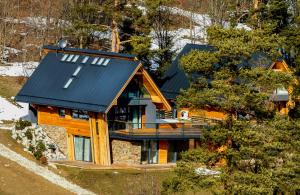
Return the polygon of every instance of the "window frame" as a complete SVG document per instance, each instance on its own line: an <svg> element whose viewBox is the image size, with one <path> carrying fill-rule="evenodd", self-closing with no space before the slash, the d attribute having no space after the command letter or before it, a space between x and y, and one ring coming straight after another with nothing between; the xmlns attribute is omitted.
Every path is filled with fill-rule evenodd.
<svg viewBox="0 0 300 195"><path fill-rule="evenodd" d="M66 109L62 108L58 108L58 114L60 118L65 118L66 114ZM63 110L63 115L62 113Z"/></svg>

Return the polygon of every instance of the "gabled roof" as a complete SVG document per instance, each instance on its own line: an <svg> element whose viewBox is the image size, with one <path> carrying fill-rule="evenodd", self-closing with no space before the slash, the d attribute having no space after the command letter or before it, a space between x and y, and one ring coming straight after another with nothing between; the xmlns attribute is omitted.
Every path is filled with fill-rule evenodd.
<svg viewBox="0 0 300 195"><path fill-rule="evenodd" d="M163 82L160 88L162 92L167 99L175 99L176 97L179 93L181 89L185 89L189 88L190 84L187 76L183 69L180 67L180 63L179 62L181 57L184 55L188 54L190 51L194 50L207 51L211 51L215 49L212 46L206 45L188 44L184 46L184 47L174 60L169 68L166 72L163 78Z"/></svg>
<svg viewBox="0 0 300 195"><path fill-rule="evenodd" d="M176 96L179 95L181 89L185 90L189 88L190 84L189 80L187 75L181 67L180 62L180 58L184 55L188 54L189 52L193 50L206 51L215 51L215 47L207 45L187 44L177 56L175 60L174 60L169 68L166 72L163 78L163 81L161 86L161 90L164 95L169 99L176 99ZM249 60L242 60L242 61L238 66L238 68L245 68L262 67L266 68L270 67L273 63L273 61L268 57L264 54L259 52L251 55L251 59ZM196 74L194 75L190 75L194 77L196 77L200 75ZM221 66L219 65L220 66L216 66L216 68Z"/></svg>
<svg viewBox="0 0 300 195"><path fill-rule="evenodd" d="M141 66L140 62L134 59L136 58L130 55L92 50L86 50L67 48L62 51L57 48L58 47L47 46L48 53L42 60L37 68L27 82L20 91L16 97L17 101L25 102L42 105L54 106L98 112L105 112L120 91L128 81L128 79L132 77ZM61 61L65 53L71 53L75 55L80 55L76 62ZM97 57L104 59L102 65L92 64L92 61ZM84 63L82 63L85 56L89 56L89 59ZM107 65L103 65L106 59L110 59ZM80 65L81 69L75 75L75 73ZM73 79L67 87L67 84L71 77Z"/></svg>

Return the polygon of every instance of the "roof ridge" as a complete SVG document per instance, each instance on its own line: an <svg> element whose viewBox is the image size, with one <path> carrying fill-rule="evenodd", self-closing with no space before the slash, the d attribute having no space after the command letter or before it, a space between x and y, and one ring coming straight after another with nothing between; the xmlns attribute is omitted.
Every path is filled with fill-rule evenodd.
<svg viewBox="0 0 300 195"><path fill-rule="evenodd" d="M68 52L83 53L95 55L101 55L118 58L119 57L131 60L136 60L136 55L121 53L112 52L108 51L97 50L91 49L86 49L74 48L70 47L62 49L60 47L53 45L45 45L44 44L43 49L50 50L58 52Z"/></svg>

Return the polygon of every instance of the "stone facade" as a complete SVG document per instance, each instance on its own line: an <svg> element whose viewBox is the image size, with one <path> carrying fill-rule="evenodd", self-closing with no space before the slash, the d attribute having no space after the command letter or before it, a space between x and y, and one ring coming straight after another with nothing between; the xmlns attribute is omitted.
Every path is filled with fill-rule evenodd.
<svg viewBox="0 0 300 195"><path fill-rule="evenodd" d="M113 140L111 141L112 155L112 160L114 164L140 164L141 160L141 142L132 142L120 140Z"/></svg>
<svg viewBox="0 0 300 195"><path fill-rule="evenodd" d="M21 144L25 147L24 150L33 154L39 144L42 143L45 147L43 152L42 154L49 160L66 160L66 155L62 153L62 151L55 141L50 138L45 131L41 127L36 125L32 125L21 130L17 130L15 126L12 130L12 138L17 140L17 142Z"/></svg>
<svg viewBox="0 0 300 195"><path fill-rule="evenodd" d="M48 125L38 125L41 126L44 132L59 146L59 148L63 154L64 153L67 157L68 150L67 145L67 133L65 128L56 126Z"/></svg>

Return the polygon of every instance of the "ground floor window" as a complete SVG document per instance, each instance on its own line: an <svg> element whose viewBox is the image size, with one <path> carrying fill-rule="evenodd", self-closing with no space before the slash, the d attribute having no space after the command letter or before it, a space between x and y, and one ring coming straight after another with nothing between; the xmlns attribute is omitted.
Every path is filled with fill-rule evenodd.
<svg viewBox="0 0 300 195"><path fill-rule="evenodd" d="M74 136L74 146L75 160L84 161L86 161L91 162L92 160L91 143L90 138L86 137L78 136Z"/></svg>
<svg viewBox="0 0 300 195"><path fill-rule="evenodd" d="M141 161L144 165L146 163L149 164L157 164L158 162L158 141L152 140L144 140L142 144L142 148Z"/></svg>

